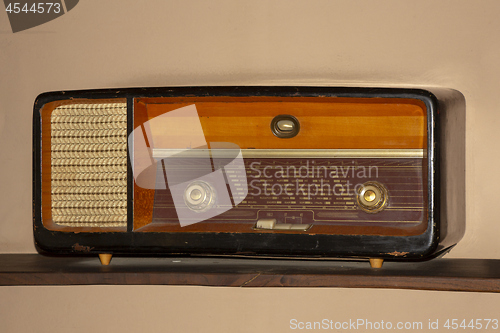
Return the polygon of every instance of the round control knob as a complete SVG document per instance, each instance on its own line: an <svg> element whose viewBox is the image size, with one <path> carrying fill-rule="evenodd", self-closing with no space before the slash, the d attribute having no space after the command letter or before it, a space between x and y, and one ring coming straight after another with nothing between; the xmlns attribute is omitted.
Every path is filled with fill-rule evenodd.
<svg viewBox="0 0 500 333"><path fill-rule="evenodd" d="M193 211L198 212L204 212L210 209L214 206L216 197L216 193L214 188L206 182L200 181L194 181L187 186L184 195L184 200L188 208Z"/></svg>
<svg viewBox="0 0 500 333"><path fill-rule="evenodd" d="M386 207L388 200L388 195L387 190L382 184L373 181L364 183L357 191L357 202L359 207L366 212L371 213L376 213L382 210Z"/></svg>
<svg viewBox="0 0 500 333"><path fill-rule="evenodd" d="M290 115L278 115L272 119L271 124L271 129L274 135L279 138L293 138L299 133L300 129L300 124L298 120L294 116Z"/></svg>

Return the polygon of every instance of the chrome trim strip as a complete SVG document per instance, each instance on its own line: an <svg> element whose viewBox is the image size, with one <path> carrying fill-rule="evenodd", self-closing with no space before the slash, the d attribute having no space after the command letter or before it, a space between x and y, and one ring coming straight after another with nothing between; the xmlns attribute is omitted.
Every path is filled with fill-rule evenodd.
<svg viewBox="0 0 500 333"><path fill-rule="evenodd" d="M426 155L426 149L241 149L243 158L424 158ZM155 159L161 159L182 153L181 157L206 157L210 150L208 149L153 149L152 157ZM238 152L233 149L218 149L218 157L236 158Z"/></svg>

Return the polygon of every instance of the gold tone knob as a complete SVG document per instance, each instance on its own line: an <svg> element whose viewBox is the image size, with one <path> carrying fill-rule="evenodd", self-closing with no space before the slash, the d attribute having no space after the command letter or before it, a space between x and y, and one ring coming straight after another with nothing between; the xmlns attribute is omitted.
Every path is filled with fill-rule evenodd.
<svg viewBox="0 0 500 333"><path fill-rule="evenodd" d="M384 209L387 204L388 200L388 195L387 190L382 184L373 181L364 183L357 191L357 202L359 207L364 211L370 213L376 213Z"/></svg>
<svg viewBox="0 0 500 333"><path fill-rule="evenodd" d="M372 190L366 190L364 194L364 198L367 202L371 202L375 200L376 196L376 193Z"/></svg>

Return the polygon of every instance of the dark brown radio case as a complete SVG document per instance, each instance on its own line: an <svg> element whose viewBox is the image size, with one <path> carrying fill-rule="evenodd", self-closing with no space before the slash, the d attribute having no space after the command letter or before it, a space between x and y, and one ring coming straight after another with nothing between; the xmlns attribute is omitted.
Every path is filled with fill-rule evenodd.
<svg viewBox="0 0 500 333"><path fill-rule="evenodd" d="M227 256L417 260L429 259L445 253L461 239L465 230L465 101L462 93L449 89L425 89L322 87L170 87L163 88L87 90L43 93L35 100L33 120L33 226L36 248L41 254L80 255L85 254ZM231 170L212 161L212 173L221 171L227 181L222 187L212 186L209 180L190 182L181 195L189 209L178 205L174 184L166 174L185 170L198 165L197 158L184 157L168 163L170 149L183 148L188 154L207 152L209 147L186 147L171 143L193 129L166 130L166 123L181 127L187 118L163 118L173 111L194 106L207 143L228 142L237 146L240 150L246 177L246 194L239 199L231 185ZM139 170L154 180L154 188L142 185L142 176L134 175L142 163L138 157L146 150L150 152L151 165ZM321 184L321 193L306 193L303 189L318 189ZM197 222L181 222L197 217L203 217ZM376 175L366 173L367 167L377 171ZM224 207L224 200L231 200L232 206ZM145 140L145 148L140 152L141 140ZM357 184L351 191L345 184ZM283 170L294 171L285 176Z"/></svg>

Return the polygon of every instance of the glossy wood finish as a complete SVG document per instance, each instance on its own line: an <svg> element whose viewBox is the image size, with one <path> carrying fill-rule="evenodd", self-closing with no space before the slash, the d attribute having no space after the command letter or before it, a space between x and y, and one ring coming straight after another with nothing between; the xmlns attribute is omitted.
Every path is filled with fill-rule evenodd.
<svg viewBox="0 0 500 333"><path fill-rule="evenodd" d="M0 259L0 285L6 286L25 285L183 285L245 287L324 287L409 289L445 291L500 292L500 260L486 259L436 259L431 261L415 263L407 262L385 262L381 269L372 269L368 262L286 260L217 258L123 258L114 256L112 263L108 266L101 265L97 256L89 257L50 257L34 254L1 254Z"/></svg>
<svg viewBox="0 0 500 333"><path fill-rule="evenodd" d="M171 111L195 104L206 142L229 142L237 144L240 148L273 149L423 149L427 147L427 111L423 102L416 99L388 98L286 97L255 97L184 97L138 98L134 100L134 128L139 129L146 135L148 148L186 148L183 144L197 138L196 134L186 130L186 118L178 116L174 117L161 117ZM149 232L253 232L252 226L239 223L226 223L222 225L211 223L197 223L196 225L182 228L178 225L156 224L152 223L154 191L141 188L134 184L134 231ZM412 235L425 232L426 223L412 228L398 225L381 227L356 224L349 225L325 226L315 225L312 233L325 234ZM289 139L278 138L272 132L270 126L273 117L283 114L291 114L300 121L300 131L297 136ZM144 159L135 158L136 165L152 163L147 155ZM422 159L424 173L427 159ZM425 184L427 178L425 172L422 178ZM179 126L171 126L172 121ZM148 126L142 125L149 120Z"/></svg>
<svg viewBox="0 0 500 333"><path fill-rule="evenodd" d="M133 230L139 229L149 224L152 220L155 191L154 189L146 189L139 186L134 182L133 190L134 192L133 206L134 204L133 221ZM133 111L134 130L139 129L143 132L143 137L147 139L150 136L146 134L146 130L143 124L148 121L148 116L146 106L146 104L135 101L133 105L134 110ZM134 148L134 167L139 168L141 163L152 163L152 160L143 161L142 158L137 158L136 149ZM136 147L139 137L134 135L134 147ZM150 147L152 143L146 142L146 146ZM155 177L155 175L151 175L151 177Z"/></svg>
<svg viewBox="0 0 500 333"><path fill-rule="evenodd" d="M233 141L245 148L372 148L422 148L426 147L425 107L421 101L410 99L399 99L381 98L377 99L355 98L291 97L287 98L269 97L184 97L180 98L138 98L134 104L134 128L143 127L143 123L170 110L196 103L207 142L216 141ZM52 111L60 105L83 103L125 102L125 99L73 99L50 102L42 108L42 214L44 224L49 230L80 232L100 231L126 231L122 228L110 228L68 227L56 225L51 218L50 167L50 119ZM148 226L152 218L154 198L154 190L140 188L134 182L134 230L149 231L173 231L173 230ZM288 140L276 138L269 129L268 123L276 115L290 112L302 119L301 132L296 138ZM149 146L169 147L170 141L175 142L174 138L182 133L158 133L159 126L149 128L157 142L148 142ZM235 232L244 232L245 226L227 226L223 231ZM350 227L343 231L341 226L337 232L341 234L351 234L354 230ZM214 228L207 228L200 224L194 231L207 231ZM316 232L323 233L330 233L329 228L320 227ZM189 233L188 229L175 230ZM404 229L394 234L406 233ZM389 133L390 137L383 135L379 133ZM381 234L375 230L372 234Z"/></svg>
<svg viewBox="0 0 500 333"><path fill-rule="evenodd" d="M426 109L421 101L412 99L368 98L294 97L283 98L273 97L243 97L239 98L207 97L184 98L141 98L135 103L146 105L148 119L154 118L176 109L195 104L203 131L207 142L230 142L236 144L241 148L272 149L417 149L427 148ZM151 133L154 139L150 144L155 148L186 148L177 142L185 142L185 120L181 117L159 118L151 122ZM300 131L297 136L289 139L282 139L275 136L269 128L273 117L287 113L297 118L300 123ZM167 119L169 123L178 122L178 132L167 132L162 130Z"/></svg>

